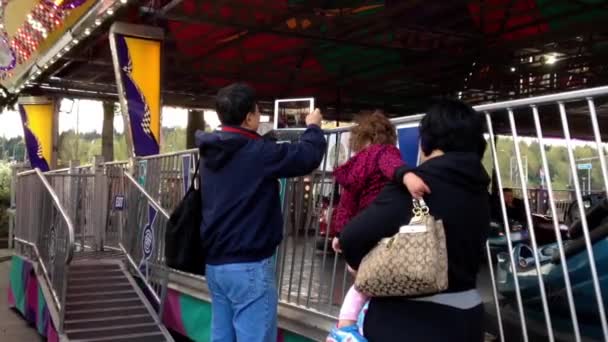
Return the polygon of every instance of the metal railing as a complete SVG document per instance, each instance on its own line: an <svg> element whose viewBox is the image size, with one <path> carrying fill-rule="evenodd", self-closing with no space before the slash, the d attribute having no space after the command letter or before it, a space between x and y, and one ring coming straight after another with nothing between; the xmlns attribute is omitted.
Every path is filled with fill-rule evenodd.
<svg viewBox="0 0 608 342"><path fill-rule="evenodd" d="M17 189L17 175L21 172L26 171L30 169L29 163L18 163L11 165L11 171L10 200L9 209L7 209L9 229L8 230L8 248L10 249L14 248L14 235L16 224L16 207L17 203L16 199Z"/></svg>
<svg viewBox="0 0 608 342"><path fill-rule="evenodd" d="M194 149L184 151L137 158L134 162L134 175L137 180L152 197L164 208L172 211L187 191L189 185L189 181L194 173L196 162L198 159L198 149Z"/></svg>
<svg viewBox="0 0 608 342"><path fill-rule="evenodd" d="M67 211L63 206L59 198L39 168L31 171L20 173L17 177L16 187L17 191L16 198L17 205L15 233L16 250L22 254L38 262L44 280L52 293L53 299L51 303L60 315L58 331L62 332L65 307L68 267L74 254L75 236L73 223Z"/></svg>
<svg viewBox="0 0 608 342"><path fill-rule="evenodd" d="M500 169L495 141L495 127L500 126L501 134L508 133L514 142L519 142L518 123L528 114L535 135L525 137L539 143L541 152L541 167L546 177L546 190L529 189L523 172L522 151L513 143L522 195L526 214L525 218L529 239L513 241L510 234L504 234L505 248L499 251L498 263L494 264L496 252L487 244L488 261L480 277L488 280L489 286L484 289L484 298L494 298L492 314L496 319L495 334L501 341L513 339L532 340L542 336L549 340L581 341L585 338L606 339L605 298L600 287L607 282L606 267L598 268L596 262L608 262L605 257L597 260L595 253L604 239L591 238L591 231L598 229L589 226L584 217L585 212L579 180L572 169L574 190L567 193L553 190L549 164L545 149L547 143L540 122L541 115L556 114L562 124L563 144L568 148L568 165L574 168L573 146L565 103L575 106L583 102L592 127L597 153L602 161L605 146L599 131L593 96L608 95L608 87L594 89L475 107L485 118L490 139L488 151L493 157L493 170L498 189L502 188L501 175L508 171ZM335 317L346 291L353 281L342 258L331 251L331 224L340 190L336 185L332 172L335 166L342 163L351 155L347 144L350 127L326 130L328 150L319 170L308 176L282 181L284 228L284 239L276 254L279 298L282 303L325 314ZM146 186L163 207L171 211L185 192L177 190L193 173L196 150L183 153L146 157ZM564 215L573 203L573 199L582 217L582 233L580 237L564 232ZM505 227L510 227L502 191L498 191L501 220ZM418 115L392 120L395 125L416 124L423 116ZM581 330L581 320L596 327L594 334ZM537 222L536 213L547 214L551 218L543 225ZM572 256L570 245L584 244L582 252ZM554 236L552 243L539 242L537 235ZM183 155L188 155L189 167L182 167L178 161ZM523 245L533 252L525 258L515 253L525 249ZM605 163L601 163L601 171L605 185L607 180ZM586 273L576 263L582 263L589 269ZM527 259L528 267L521 267L522 258ZM343 147L335 148L337 142L343 142ZM575 108L580 117L581 105ZM551 253L552 259L542 253ZM591 297L596 303L589 303Z"/></svg>
<svg viewBox="0 0 608 342"><path fill-rule="evenodd" d="M327 149L318 171L309 176L285 180L283 200L284 230L284 239L277 253L277 272L279 295L279 300L285 303L318 311L336 317L345 294L353 281L342 258L331 251L331 238L330 234L331 224L336 204L334 200L338 191L333 174L333 170L348 159L351 154L348 142L349 131L352 127L334 129L326 132Z"/></svg>
<svg viewBox="0 0 608 342"><path fill-rule="evenodd" d="M547 261L537 240L540 229L533 219L530 202L527 196L523 196L526 213L526 219L530 235L529 244L532 251L532 266L524 271L515 255L514 244L509 234L505 234L508 247L504 254L503 273L511 276L512 282L505 276L497 282L492 269L495 299L499 302L500 294L495 290L512 286L520 324L522 340L526 341L530 340L529 329L530 321L544 325L546 336L550 342L562 338L557 335L567 335L568 340L581 341L585 332L581 327L581 319L596 316L590 321L595 323L598 332L595 338L608 341L608 327L605 310L605 297L602 293L600 278L606 283L606 266L602 269L601 278L596 264L599 260L595 257L597 242L606 239L592 241L590 232L599 227L590 227L586 217L586 211L582 196L580 181L576 169L573 142L566 105L569 104L579 112L586 107L586 113L592 126L595 145L601 164L601 171L605 189L608 189L608 178L604 155L605 145L602 141L594 99L608 95L608 87L597 88L481 106L475 108L485 115L490 139L490 146L494 161L494 168L499 189L501 186L501 172L498 161L495 140L494 122L502 116L506 116L510 132L513 139L518 167L518 176L523 192L527 193L527 180L524 175L521 151L519 150L518 122L532 118L536 140L540 146L542 169L547 178L548 199L555 239L551 252L555 255L554 261ZM571 239L583 242L585 247L582 254L586 254L585 266L589 271L581 273L570 261L565 251L573 241L564 241L552 184L549 163L545 149L547 142L541 121L541 115L549 115L558 112L565 144L568 152L568 162L575 189L575 201L578 205L583 237ZM509 227L509 220L502 192L499 193L504 226ZM504 341L504 328L498 305L498 321L501 338ZM571 331L563 331L564 321L571 327ZM536 284L531 283L531 277L536 277ZM592 297L596 304L587 302ZM539 323L535 317L543 317ZM574 298L585 298L583 302Z"/></svg>
<svg viewBox="0 0 608 342"><path fill-rule="evenodd" d="M74 225L76 246L78 251L91 250L95 249L98 244L96 236L96 223L94 219L95 213L100 209L95 200L94 196L95 186L95 179L93 171L91 170L92 166L85 166L75 167L44 173L53 189L57 195L60 202L66 210Z"/></svg>
<svg viewBox="0 0 608 342"><path fill-rule="evenodd" d="M106 201L105 208L106 208L105 229L105 246L109 247L118 248L122 240L123 226L123 218L124 212L122 208L124 199L124 190L125 186L123 173L126 171L129 172L131 166L128 160L118 162L106 162L102 164L104 181L107 188L107 196L101 199Z"/></svg>
<svg viewBox="0 0 608 342"><path fill-rule="evenodd" d="M540 336L551 341L582 341L586 339L608 340L608 329L605 310L607 295L601 292L608 285L607 262L608 237L606 224L586 219L587 210L576 169L573 138L571 133L568 110L576 110L578 123L584 114L591 128L604 186L608 189L608 175L602 137L595 103L608 97L608 87L598 88L480 106L474 108L484 116L490 138L488 152L493 158L493 176L499 190L503 187L501 175L508 171L501 168L495 137L507 133L512 137L518 177L525 209L525 223L529 238L516 240L510 233L510 222L502 191L498 191L500 219L504 227L504 246L497 251L494 245L486 244L488 259L479 276L489 284L484 290L496 324L490 330L501 340L535 340ZM93 185L81 185L79 189L96 194L91 203L103 203L104 218L94 222L104 228L102 244L122 249L133 269L142 279L161 308L168 284L150 276L151 269L164 270L164 232L169 213L176 207L190 184L198 158L197 149L136 159L131 162L97 163L88 168L86 177L73 170L56 171L47 175L60 195L54 197L57 204L72 202L61 198L87 198L87 195L73 195L73 183L93 179ZM280 303L335 318L346 291L353 281L341 256L333 253L331 245L333 218L340 192L333 176L333 169L351 156L348 142L351 126L325 131L329 144L320 168L311 175L281 181L282 205L284 220L284 240L276 252L277 279ZM541 125L541 119L552 115L561 123L562 144L566 147L568 164L574 189L566 200L562 192L553 190L552 172L546 150L548 133L555 139L556 131ZM519 146L522 123L529 123L526 139L540 145L540 168L544 171L546 188L540 191L530 189L523 168L523 156ZM580 234L563 224L564 213L572 208L578 210ZM415 125L424 115L417 115L391 120L396 125ZM42 207L41 199L30 196L20 197L19 208L31 208L26 199ZM19 212L18 225L35 219ZM548 214L549 220L541 223L534 213ZM75 179L63 184L64 174ZM29 190L18 193L36 193ZM72 210L66 206L71 217Z"/></svg>
<svg viewBox="0 0 608 342"><path fill-rule="evenodd" d="M121 225L122 229L120 247L124 252L132 269L144 282L158 309L159 314L162 315L165 295L167 290L167 274L162 275L160 282L157 276L152 277L153 272L158 276L158 269L165 273L165 247L164 238L169 215L152 196L148 194L144 188L135 178L125 171L121 182L125 196L122 209L126 213L121 217L125 220Z"/></svg>

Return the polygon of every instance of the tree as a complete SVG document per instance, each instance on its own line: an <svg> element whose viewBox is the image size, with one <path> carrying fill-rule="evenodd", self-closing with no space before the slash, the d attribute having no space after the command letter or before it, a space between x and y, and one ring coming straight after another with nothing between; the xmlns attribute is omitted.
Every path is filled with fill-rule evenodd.
<svg viewBox="0 0 608 342"><path fill-rule="evenodd" d="M542 167L542 162L540 152L540 144L534 140L528 147L528 152L527 156L528 162L528 173L530 182L534 185L540 185L540 171Z"/></svg>
<svg viewBox="0 0 608 342"><path fill-rule="evenodd" d="M169 128L163 127L162 130L163 134L163 138L161 146L161 153L167 153L171 152L182 151L186 149L186 129L182 128Z"/></svg>
<svg viewBox="0 0 608 342"><path fill-rule="evenodd" d="M547 158L548 160L550 173L555 190L564 190L568 189L570 182L570 169L568 155L566 148L562 146L557 146L549 146L547 152Z"/></svg>
<svg viewBox="0 0 608 342"><path fill-rule="evenodd" d="M94 157L101 154L101 136L97 133L87 133L78 135L72 130L64 132L59 136L58 147L58 165L63 166L68 166L70 161L77 161L82 165L91 163Z"/></svg>
<svg viewBox="0 0 608 342"><path fill-rule="evenodd" d="M5 205L9 204L10 193L11 179L12 176L11 169L8 163L0 161L0 205L4 204Z"/></svg>
<svg viewBox="0 0 608 342"><path fill-rule="evenodd" d="M22 138L18 137L7 139L0 137L0 160L12 160L23 161L25 154L25 145Z"/></svg>
<svg viewBox="0 0 608 342"><path fill-rule="evenodd" d="M129 159L130 155L130 154L127 147L126 135L123 133L120 134L115 132L114 135L113 147L114 153L114 159L118 161L123 161Z"/></svg>
<svg viewBox="0 0 608 342"><path fill-rule="evenodd" d="M11 177L12 175L10 167L8 163L0 161L0 237L5 237L8 233L8 216L6 210L10 204L10 195Z"/></svg>

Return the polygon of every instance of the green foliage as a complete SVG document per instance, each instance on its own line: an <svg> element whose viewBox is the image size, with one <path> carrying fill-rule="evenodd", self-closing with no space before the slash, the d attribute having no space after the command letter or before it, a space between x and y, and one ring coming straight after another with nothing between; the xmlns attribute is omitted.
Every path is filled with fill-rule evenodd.
<svg viewBox="0 0 608 342"><path fill-rule="evenodd" d="M63 166L69 165L70 161L75 160L79 161L81 165L90 163L95 156L101 154L101 136L96 133L86 133L77 135L73 129L60 134L58 142L58 165Z"/></svg>
<svg viewBox="0 0 608 342"><path fill-rule="evenodd" d="M186 149L186 129L182 128L168 128L162 127L162 133L163 137L161 145L161 153L167 153L172 152L181 151Z"/></svg>
<svg viewBox="0 0 608 342"><path fill-rule="evenodd" d="M11 170L9 164L0 160L0 205L5 204L3 205L8 205L10 196L11 176Z"/></svg>
<svg viewBox="0 0 608 342"><path fill-rule="evenodd" d="M59 149L58 162L59 166L64 166L68 165L70 160L78 160L81 165L90 163L95 156L101 154L101 136L97 133L76 134L72 129L62 133L59 137L58 145ZM180 151L186 149L186 130L182 128L162 128L163 137L161 147L161 153ZM114 160L127 160L130 155L127 145L127 139L125 134L114 132L114 139L113 143L114 149Z"/></svg>
<svg viewBox="0 0 608 342"><path fill-rule="evenodd" d="M559 145L546 145L545 147L551 179L554 190L570 190L572 185L571 166L569 160L567 147ZM528 188L538 188L541 184L541 179L540 172L543 168L539 143L534 140L519 141L519 148L523 160L527 160L527 177L526 181ZM516 165L517 163L514 143L510 137L499 137L497 143L498 158L503 186L508 187L516 187L518 182L512 182L511 176L514 180L518 178L517 169L511 170L511 164ZM593 166L591 173L591 187L595 190L602 190L604 187L599 160L596 159L590 162ZM598 152L594 145L576 146L573 152L576 160L583 158L594 158L598 157ZM586 171L577 171L579 176L579 182L583 177L587 177ZM492 162L489 156L484 157L484 167ZM510 172L514 172L513 177Z"/></svg>
<svg viewBox="0 0 608 342"><path fill-rule="evenodd" d="M121 161L129 159L129 152L127 147L127 143L126 136L124 133L120 134L114 134L113 146L114 160Z"/></svg>
<svg viewBox="0 0 608 342"><path fill-rule="evenodd" d="M25 154L25 145L22 138L18 137L9 139L3 138L5 137L0 137L0 160L10 160L23 161Z"/></svg>
<svg viewBox="0 0 608 342"><path fill-rule="evenodd" d="M10 204L10 197L11 175L11 170L8 163L4 162L0 160L0 237L5 237L8 233L8 216L6 210Z"/></svg>

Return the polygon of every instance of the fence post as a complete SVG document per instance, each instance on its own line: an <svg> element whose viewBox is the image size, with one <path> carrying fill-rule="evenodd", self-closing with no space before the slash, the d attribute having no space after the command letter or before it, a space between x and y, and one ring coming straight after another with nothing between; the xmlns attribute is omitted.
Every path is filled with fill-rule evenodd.
<svg viewBox="0 0 608 342"><path fill-rule="evenodd" d="M73 160L69 162L69 168L68 172L69 176L68 189L68 200L64 202L67 206L68 213L74 224L75 232L75 239L77 242L80 238L80 249L84 251L85 245L85 233L81 218L82 213L78 210L86 209L83 198L86 194L82 194L87 188L80 192L80 179L76 176L77 172L76 168L81 163L77 160Z"/></svg>
<svg viewBox="0 0 608 342"><path fill-rule="evenodd" d="M7 212L9 215L8 248L13 250L14 246L14 240L16 220L17 210L17 202L16 198L17 194L17 175L20 170L24 168L24 163L19 163L11 166L11 176L10 195L10 199L9 208Z"/></svg>
<svg viewBox="0 0 608 342"><path fill-rule="evenodd" d="M95 210L92 208L93 218L93 228L95 239L95 249L103 252L106 232L108 186L107 178L104 172L103 161L103 156L95 156L93 168L94 168L94 183L93 206Z"/></svg>

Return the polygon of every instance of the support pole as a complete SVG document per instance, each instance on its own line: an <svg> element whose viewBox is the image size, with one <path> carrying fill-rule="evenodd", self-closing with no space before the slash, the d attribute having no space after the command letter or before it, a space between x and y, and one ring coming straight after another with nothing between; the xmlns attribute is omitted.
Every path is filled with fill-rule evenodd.
<svg viewBox="0 0 608 342"><path fill-rule="evenodd" d="M188 119L186 131L186 149L196 148L195 139L195 134L197 130L205 130L204 110L188 110Z"/></svg>
<svg viewBox="0 0 608 342"><path fill-rule="evenodd" d="M103 111L104 113L102 131L102 154L104 161L113 161L114 159L113 143L114 139L114 102L110 101L103 101Z"/></svg>

